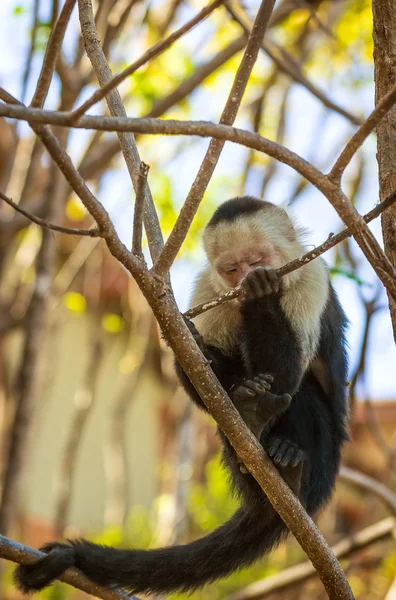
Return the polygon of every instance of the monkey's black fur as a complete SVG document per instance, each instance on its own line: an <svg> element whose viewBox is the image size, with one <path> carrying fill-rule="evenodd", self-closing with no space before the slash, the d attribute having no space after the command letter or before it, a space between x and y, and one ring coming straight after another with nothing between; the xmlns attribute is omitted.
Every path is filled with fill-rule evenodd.
<svg viewBox="0 0 396 600"><path fill-rule="evenodd" d="M192 330L198 343L209 360L215 373L248 424L251 418L260 436L260 441L284 477L312 516L331 496L339 464L342 444L347 439L346 428L347 407L345 386L347 366L344 335L346 320L331 285L328 300L321 319L320 341L316 359L326 371L325 386L309 367L304 373L301 345L296 332L284 313L280 304L282 289L273 272L260 268L249 272L245 286L245 299L241 304L242 326L238 346L226 354L219 348L205 346L204 342L192 325ZM223 444L223 459L230 472L233 487L241 500L241 507L229 521L210 534L190 544L148 551L107 548L82 540L69 541L67 545L55 543L46 546L47 556L32 565L18 566L14 581L23 592L38 590L49 584L69 566L76 566L97 583L121 586L135 593L168 593L177 590L187 592L227 575L241 567L249 565L276 545L288 531L251 475L242 472L240 462L226 438L220 433ZM177 363L176 370L183 386L193 401L206 411L205 406L181 368ZM232 204L215 213L211 225L234 217L241 206ZM271 390L265 389L254 378L268 373L274 376ZM251 208L250 212L257 210L257 205L246 203ZM252 403L256 402L256 408L251 414ZM241 398L246 398L246 403L236 401Z"/></svg>

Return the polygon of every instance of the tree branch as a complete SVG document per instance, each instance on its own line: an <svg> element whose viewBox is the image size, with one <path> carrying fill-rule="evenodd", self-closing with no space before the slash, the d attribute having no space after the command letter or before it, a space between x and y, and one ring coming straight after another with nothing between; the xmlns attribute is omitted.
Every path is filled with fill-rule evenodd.
<svg viewBox="0 0 396 600"><path fill-rule="evenodd" d="M75 4L77 0L65 0L65 3L52 31L47 46L42 67L34 95L31 102L31 107L36 108L41 108L44 104L51 82L53 73L63 40L69 20Z"/></svg>
<svg viewBox="0 0 396 600"><path fill-rule="evenodd" d="M334 182L339 183L346 168L357 151L366 139L375 129L379 123L394 105L396 101L396 84L378 103L370 115L348 142L337 159L329 174L329 178Z"/></svg>
<svg viewBox="0 0 396 600"><path fill-rule="evenodd" d="M161 254L154 266L154 270L158 275L168 272L186 236L216 166L224 145L224 141L216 140L211 140L209 147L194 182ZM236 117L239 108L261 45L274 6L275 0L262 0L241 62L220 119L220 124L232 125Z"/></svg>
<svg viewBox="0 0 396 600"><path fill-rule="evenodd" d="M22 208L21 206L15 203L12 199L8 197L0 191L0 198L13 208L18 212L34 223L44 228L56 231L67 234L83 236L94 237L101 237L100 231L98 227L94 227L90 229L78 229L59 226L48 222L46 220L36 216Z"/></svg>
<svg viewBox="0 0 396 600"><path fill-rule="evenodd" d="M138 189L136 194L134 216L132 247L132 253L142 259L143 259L142 246L142 233L143 215L147 181L149 166L142 162L140 166Z"/></svg>
<svg viewBox="0 0 396 600"><path fill-rule="evenodd" d="M304 583L317 574L310 561L306 561L286 569L276 574L254 583L228 597L227 600L256 600L264 598L271 594L283 592L290 587ZM389 517L345 538L333 546L332 549L337 559L345 558L356 552L364 549L371 545L388 539L392 539L395 531L395 518Z"/></svg>
<svg viewBox="0 0 396 600"><path fill-rule="evenodd" d="M362 119L344 109L334 102L305 76L296 60L284 49L271 40L265 39L262 44L262 48L282 72L288 75L294 81L302 85L326 107L344 117L357 126L362 124ZM239 10L232 2L226 2L225 7L231 16L242 28L248 35L252 28L250 20L243 7Z"/></svg>
<svg viewBox="0 0 396 600"><path fill-rule="evenodd" d="M69 114L72 120L80 118L85 112L95 104L104 98L110 91L119 86L121 82L145 64L165 51L181 37L195 26L201 22L223 3L225 0L216 0L205 7L193 18L165 39L160 41L144 53L141 57L120 73L112 77L98 90L79 107Z"/></svg>
<svg viewBox="0 0 396 600"><path fill-rule="evenodd" d="M108 65L97 35L92 5L92 0L78 0L80 25L85 49L101 87L107 85L113 78L112 73ZM145 227L152 259L156 260L163 248L163 239L158 217L149 187L146 185L145 212ZM139 185L139 172L141 160L134 137L131 133L121 132L117 134L126 165L134 188L136 193ZM112 89L106 96L106 101L111 114L117 117L126 117L126 112L119 93L117 89Z"/></svg>

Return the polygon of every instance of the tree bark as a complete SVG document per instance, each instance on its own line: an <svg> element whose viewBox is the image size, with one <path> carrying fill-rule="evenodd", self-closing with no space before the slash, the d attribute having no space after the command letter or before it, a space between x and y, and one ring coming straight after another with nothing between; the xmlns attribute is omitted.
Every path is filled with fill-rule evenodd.
<svg viewBox="0 0 396 600"><path fill-rule="evenodd" d="M396 14L394 0L373 0L373 6L374 28L373 32L374 44L375 103L377 104L396 82ZM393 106L377 126L377 156L379 171L379 181L380 197L382 201L390 193L396 190L396 131L395 127L396 117L396 106ZM394 267L396 264L396 204L382 215L382 229L385 253ZM394 336L396 342L396 303L388 294Z"/></svg>

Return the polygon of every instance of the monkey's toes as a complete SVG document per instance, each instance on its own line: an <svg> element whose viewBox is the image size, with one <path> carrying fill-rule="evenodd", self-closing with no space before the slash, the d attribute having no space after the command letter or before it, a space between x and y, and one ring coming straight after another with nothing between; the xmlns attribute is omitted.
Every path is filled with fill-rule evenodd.
<svg viewBox="0 0 396 600"><path fill-rule="evenodd" d="M269 440L267 447L267 452L275 464L284 467L288 466L297 467L304 458L304 452L292 441L274 437Z"/></svg>

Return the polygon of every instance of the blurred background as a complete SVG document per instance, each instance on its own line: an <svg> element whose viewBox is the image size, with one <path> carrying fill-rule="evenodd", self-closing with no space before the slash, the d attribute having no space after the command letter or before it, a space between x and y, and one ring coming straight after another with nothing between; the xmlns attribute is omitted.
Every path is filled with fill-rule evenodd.
<svg viewBox="0 0 396 600"><path fill-rule="evenodd" d="M146 548L188 541L217 528L236 509L219 456L219 443L213 421L190 406L173 373L172 358L137 287L99 239L44 231L0 201L0 532L33 547L55 537L83 535L106 544ZM326 172L358 125L374 106L372 16L370 0L283 0L276 4L263 49L256 64L236 124L282 143ZM355 243L350 239L325 255L335 286L349 318L351 441L345 448L343 464L375 479L372 491L341 476L334 498L317 522L332 545L372 525L377 528L391 512L376 491L376 482L396 491L396 355L386 293ZM233 5L233 16L224 7L119 86L129 115L218 121L239 63L246 36L240 21L249 25L258 10L258 0ZM186 310L193 278L205 262L199 234L216 206L227 198L244 193L259 196L286 207L307 230L308 249L342 228L342 223L325 198L290 169L261 154L227 143L187 240L172 270L172 283L181 311ZM0 190L33 214L65 226L89 228L93 221L57 171L27 124L0 119ZM203 8L202 0L103 0L95 4L97 27L112 70L117 73ZM60 7L57 0L3 1L0 5L0 84L22 101L29 103L39 74L48 37ZM59 130L55 131L94 192L108 210L123 241L130 247L134 194L115 134ZM137 142L142 159L150 166L149 182L165 236L170 232L209 143L199 138L139 136ZM194 599L216 600L222 598L323 599L327 596L315 577L276 590L276 574L306 559L298 544L293 539L259 563L193 595ZM388 519L386 529L342 561L356 597L362 600L395 599L396 551ZM98 86L82 47L77 14L74 10L45 108L68 110L82 103ZM363 215L379 201L375 136L370 137L346 171L345 192ZM60 583L37 596L41 599L74 600L88 596ZM1 565L1 597L10 600L22 597L11 586L11 564ZM274 575L275 589L254 594L247 585ZM90 114L107 114L104 102L92 108ZM378 220L369 226L381 242L381 229Z"/></svg>

